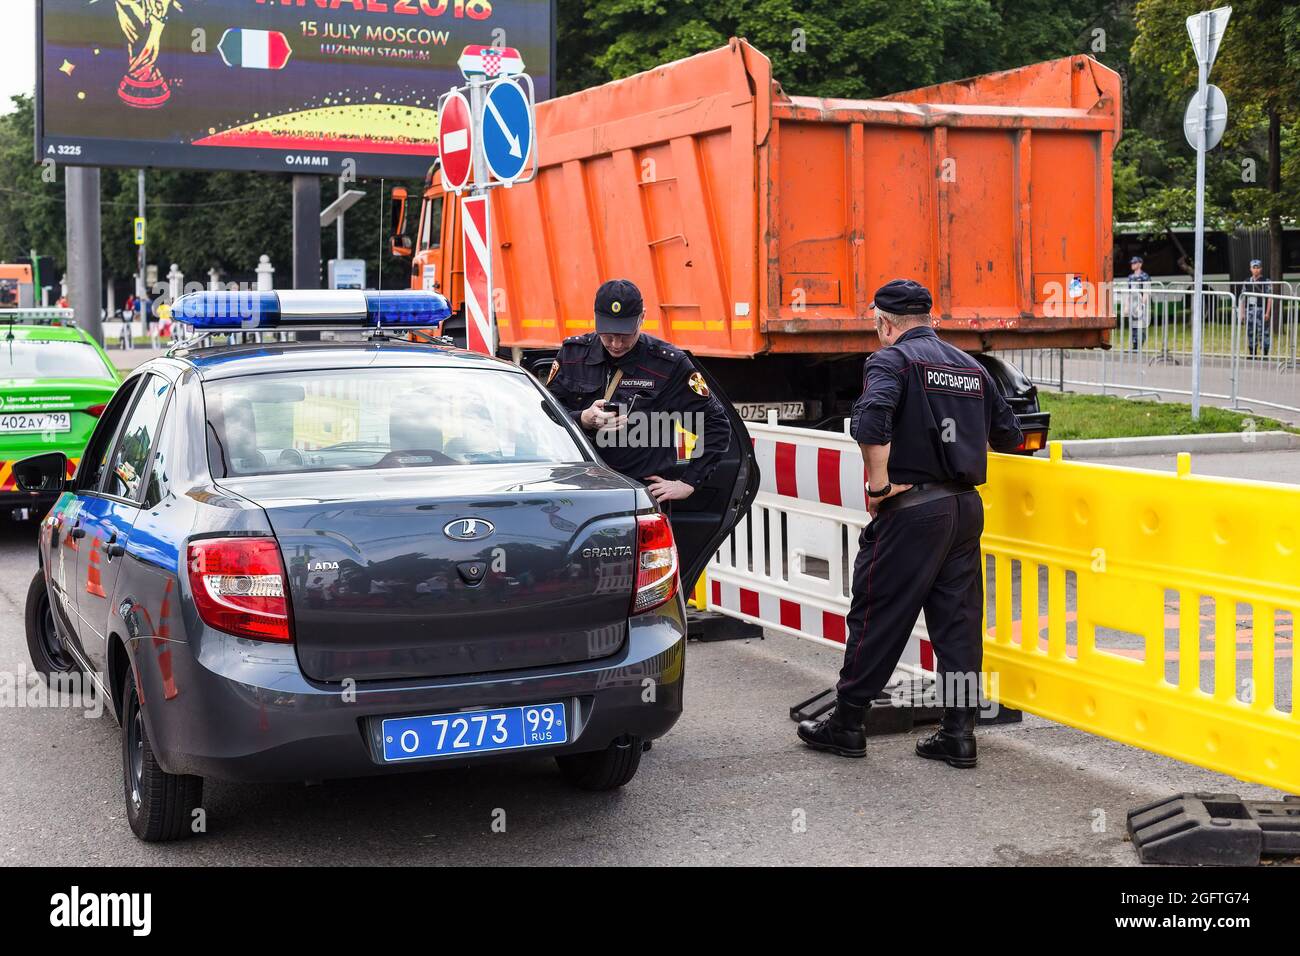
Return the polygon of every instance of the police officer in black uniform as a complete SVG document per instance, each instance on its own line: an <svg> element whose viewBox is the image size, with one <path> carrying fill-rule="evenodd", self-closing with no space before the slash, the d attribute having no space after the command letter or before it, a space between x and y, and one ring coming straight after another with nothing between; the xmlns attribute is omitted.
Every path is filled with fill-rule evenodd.
<svg viewBox="0 0 1300 956"><path fill-rule="evenodd" d="M669 511L671 501L687 499L716 466L730 444L730 421L688 355L664 342L641 332L644 310L641 293L631 281L617 279L602 283L595 297L595 331L566 339L548 376L546 385L592 439L605 462L616 470L645 484L653 498Z"/></svg>
<svg viewBox="0 0 1300 956"><path fill-rule="evenodd" d="M975 487L986 480L987 449L1015 452L1023 437L1013 413L983 368L967 354L939 339L931 324L931 293L915 281L897 279L879 289L872 304L882 348L865 362L863 393L853 407L852 431L866 459L868 508L873 518L863 531L855 565L845 653L834 710L821 720L801 722L797 735L812 748L850 757L865 757L865 711L884 688L906 646L918 613L924 611L929 637L937 656L936 674L945 709L939 731L916 745L916 754L961 768L976 766L975 726L982 652L983 575L980 552L984 508Z"/></svg>

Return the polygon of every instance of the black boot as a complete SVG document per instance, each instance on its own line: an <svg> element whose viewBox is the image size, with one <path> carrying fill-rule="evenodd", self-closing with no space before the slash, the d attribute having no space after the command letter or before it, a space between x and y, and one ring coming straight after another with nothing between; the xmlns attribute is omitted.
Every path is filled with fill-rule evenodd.
<svg viewBox="0 0 1300 956"><path fill-rule="evenodd" d="M945 709L939 730L930 736L917 742L916 754L924 758L944 761L954 768L966 769L975 767L978 762L974 729L978 712L977 708L962 707Z"/></svg>
<svg viewBox="0 0 1300 956"><path fill-rule="evenodd" d="M816 721L804 721L800 723L797 732L800 739L813 749L830 752L840 756L860 758L866 756L866 743L865 724L866 708L840 700L829 714Z"/></svg>

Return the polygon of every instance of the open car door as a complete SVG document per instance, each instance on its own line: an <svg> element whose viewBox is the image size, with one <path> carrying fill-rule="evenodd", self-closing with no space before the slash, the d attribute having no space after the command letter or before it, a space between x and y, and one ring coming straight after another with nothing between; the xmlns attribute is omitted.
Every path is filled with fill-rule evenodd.
<svg viewBox="0 0 1300 956"><path fill-rule="evenodd" d="M748 512L759 487L759 472L752 442L744 422L713 376L687 353L726 413L731 426L731 442L722 460L707 480L688 499L672 502L670 518L679 554L682 587L689 598L699 577L712 557L740 520Z"/></svg>

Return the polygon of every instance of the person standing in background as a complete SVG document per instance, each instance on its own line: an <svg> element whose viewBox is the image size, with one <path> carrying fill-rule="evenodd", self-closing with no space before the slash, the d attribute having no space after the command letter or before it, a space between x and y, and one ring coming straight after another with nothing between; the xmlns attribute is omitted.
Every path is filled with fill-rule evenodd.
<svg viewBox="0 0 1300 956"><path fill-rule="evenodd" d="M1251 276L1243 281L1239 309L1241 321L1245 324L1248 352L1253 358L1260 349L1264 357L1268 357L1271 346L1272 299L1263 297L1258 293L1269 293L1273 290L1271 281L1263 276L1263 264L1261 259L1251 259L1250 264Z"/></svg>
<svg viewBox="0 0 1300 956"><path fill-rule="evenodd" d="M1124 300L1125 311L1129 326L1133 351L1140 352L1144 346L1149 320L1150 295L1149 291L1151 278L1144 268L1144 261L1141 256L1133 256L1130 261L1130 274L1127 278L1127 288Z"/></svg>

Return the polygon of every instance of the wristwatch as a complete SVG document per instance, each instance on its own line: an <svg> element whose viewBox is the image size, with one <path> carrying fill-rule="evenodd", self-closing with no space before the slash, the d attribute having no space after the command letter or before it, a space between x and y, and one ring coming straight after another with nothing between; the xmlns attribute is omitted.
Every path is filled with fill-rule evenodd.
<svg viewBox="0 0 1300 956"><path fill-rule="evenodd" d="M890 483L886 483L880 490L872 490L868 484L866 491L868 498L882 498L888 496L892 490L892 486Z"/></svg>

